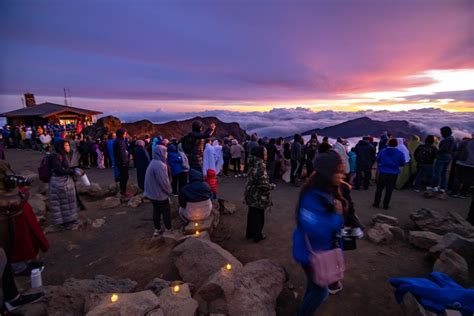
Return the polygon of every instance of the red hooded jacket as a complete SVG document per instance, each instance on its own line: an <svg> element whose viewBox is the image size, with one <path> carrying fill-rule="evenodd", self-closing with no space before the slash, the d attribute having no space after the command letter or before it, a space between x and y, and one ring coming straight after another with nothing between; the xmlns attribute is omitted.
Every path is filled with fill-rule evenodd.
<svg viewBox="0 0 474 316"><path fill-rule="evenodd" d="M216 171L212 169L208 169L205 181L208 183L211 188L211 191L215 194L217 195L217 190L218 184L216 175Z"/></svg>

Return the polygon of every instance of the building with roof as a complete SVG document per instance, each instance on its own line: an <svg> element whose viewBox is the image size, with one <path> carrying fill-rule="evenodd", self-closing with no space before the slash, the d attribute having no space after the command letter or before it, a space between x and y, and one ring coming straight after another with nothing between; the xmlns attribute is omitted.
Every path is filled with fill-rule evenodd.
<svg viewBox="0 0 474 316"><path fill-rule="evenodd" d="M48 124L56 124L63 125L72 124L76 125L78 121L85 123L95 123L97 115L102 114L102 112L90 110L69 106L46 102L45 103L37 104L29 102L25 108L20 109L0 114L1 117L5 117L7 120L7 124L12 126L24 124L28 126L40 126Z"/></svg>

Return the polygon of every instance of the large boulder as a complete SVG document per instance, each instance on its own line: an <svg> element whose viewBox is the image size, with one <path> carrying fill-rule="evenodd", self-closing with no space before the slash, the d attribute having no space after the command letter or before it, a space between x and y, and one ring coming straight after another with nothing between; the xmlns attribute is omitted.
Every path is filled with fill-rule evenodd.
<svg viewBox="0 0 474 316"><path fill-rule="evenodd" d="M160 278L155 278L146 285L145 289L150 290L158 296L161 291L166 288L169 288L171 283L171 282L164 280Z"/></svg>
<svg viewBox="0 0 474 316"><path fill-rule="evenodd" d="M454 233L448 233L441 238L437 245L430 248L430 253L436 257L439 257L446 249L450 249L454 251L466 259L469 264L474 264L474 238L465 238Z"/></svg>
<svg viewBox="0 0 474 316"><path fill-rule="evenodd" d="M129 279L117 279L113 278L103 275L97 275L93 280L89 279L80 279L70 278L65 281L63 285L64 287L68 287L80 289L92 293L106 293L111 292L126 293L134 291L137 286L137 282L133 281Z"/></svg>
<svg viewBox="0 0 474 316"><path fill-rule="evenodd" d="M393 226L399 226L399 221L397 218L383 214L379 213L372 216L372 221L374 224L378 223L383 224L387 224Z"/></svg>
<svg viewBox="0 0 474 316"><path fill-rule="evenodd" d="M102 209L106 209L115 208L121 206L121 202L120 198L114 197L106 197L101 206Z"/></svg>
<svg viewBox="0 0 474 316"><path fill-rule="evenodd" d="M106 316L110 315L125 316L131 315L144 316L150 312L159 308L160 303L157 296L152 291L147 290L145 291L132 293L118 294L113 293L103 294L92 294L86 299L85 310L87 316ZM112 299L113 294L117 296L117 300L113 303Z"/></svg>
<svg viewBox="0 0 474 316"><path fill-rule="evenodd" d="M136 208L142 203L143 199L143 195L139 194L133 197L128 201L127 206L134 208Z"/></svg>
<svg viewBox="0 0 474 316"><path fill-rule="evenodd" d="M179 244L172 250L172 254L175 266L176 266L182 279L187 283L191 283L198 288L212 275L228 264L230 264L236 269L241 268L242 264L231 254L215 243L203 239L191 237Z"/></svg>
<svg viewBox="0 0 474 316"><path fill-rule="evenodd" d="M207 231L212 232L215 226L213 225L214 221L214 215L212 214L206 219L197 221L193 221L189 222L187 226L185 228L185 234L195 234L197 230L198 231L200 232L204 231Z"/></svg>
<svg viewBox="0 0 474 316"><path fill-rule="evenodd" d="M467 237L474 235L474 227L468 222L460 215L458 213L449 211L447 215L445 216L438 212L428 209L423 208L416 211L411 214L410 217L414 222L421 230L433 232L437 234L442 235L449 233L455 233L462 236Z"/></svg>
<svg viewBox="0 0 474 316"><path fill-rule="evenodd" d="M79 182L77 184L76 182L76 187L78 194L88 196L95 198L100 198L104 197L105 193L102 189L100 185L97 183L91 183L91 184L87 186Z"/></svg>
<svg viewBox="0 0 474 316"><path fill-rule="evenodd" d="M95 124L88 126L83 129L83 133L93 139L101 138L108 135L108 133L112 132L116 132L122 125L120 119L113 116L107 116L99 119Z"/></svg>
<svg viewBox="0 0 474 316"><path fill-rule="evenodd" d="M391 226L387 224L383 224L377 223L372 227L367 230L367 236L369 240L377 244L389 244L393 242L394 240L394 236L391 230L392 226Z"/></svg>
<svg viewBox="0 0 474 316"><path fill-rule="evenodd" d="M236 205L228 201L222 199L218 199L219 207L221 213L225 215L230 215L235 213L236 211Z"/></svg>
<svg viewBox="0 0 474 316"><path fill-rule="evenodd" d="M469 268L467 263L465 259L454 251L450 249L445 249L447 250L443 251L435 263L433 269L433 271L445 273L458 282L462 284L467 284L469 281Z"/></svg>
<svg viewBox="0 0 474 316"><path fill-rule="evenodd" d="M171 316L190 316L195 315L199 305L197 301L191 297L191 293L188 284L180 284L178 292L173 291L173 289L169 287L163 289L158 296L159 305L164 315Z"/></svg>
<svg viewBox="0 0 474 316"><path fill-rule="evenodd" d="M282 290L286 281L286 273L283 267L274 261L267 259L264 259L249 263L242 268L234 270L233 267L230 271L222 268L218 271L199 289L195 296L200 303L200 312L206 314L246 315L276 315L275 309L276 305L276 301Z"/></svg>
<svg viewBox="0 0 474 316"><path fill-rule="evenodd" d="M409 234L409 243L418 248L424 249L428 250L434 246L439 242L442 237L442 236L439 235L432 232L426 231L410 231Z"/></svg>
<svg viewBox="0 0 474 316"><path fill-rule="evenodd" d="M72 315L70 316L80 315L84 315L84 306L85 300L91 293L107 293L111 292L116 293L125 293L135 290L137 283L128 279L116 279L101 275L97 275L94 280L82 280L71 278L66 280L62 286L44 286L45 298L45 302L47 303L48 315L53 316Z"/></svg>

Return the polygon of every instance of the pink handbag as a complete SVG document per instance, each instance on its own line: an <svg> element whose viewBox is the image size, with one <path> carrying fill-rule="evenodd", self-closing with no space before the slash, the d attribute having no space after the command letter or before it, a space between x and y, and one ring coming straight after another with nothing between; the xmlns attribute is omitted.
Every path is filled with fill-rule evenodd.
<svg viewBox="0 0 474 316"><path fill-rule="evenodd" d="M331 284L340 281L344 278L345 264L342 249L338 247L327 251L313 251L307 235L304 236L308 247L312 281L316 284L322 287L326 287Z"/></svg>

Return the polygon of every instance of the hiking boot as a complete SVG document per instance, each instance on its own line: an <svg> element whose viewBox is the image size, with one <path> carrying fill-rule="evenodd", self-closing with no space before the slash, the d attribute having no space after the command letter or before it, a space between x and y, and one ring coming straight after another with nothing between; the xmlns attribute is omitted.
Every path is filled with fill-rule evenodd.
<svg viewBox="0 0 474 316"><path fill-rule="evenodd" d="M22 306L30 303L34 303L39 301L44 297L44 293L35 293L33 294L23 294L19 295L16 299L13 300L8 302L5 302L5 306L7 310L11 312L12 311Z"/></svg>
<svg viewBox="0 0 474 316"><path fill-rule="evenodd" d="M328 292L333 295L341 291L342 291L343 287L342 283L339 281L335 283L328 286Z"/></svg>

